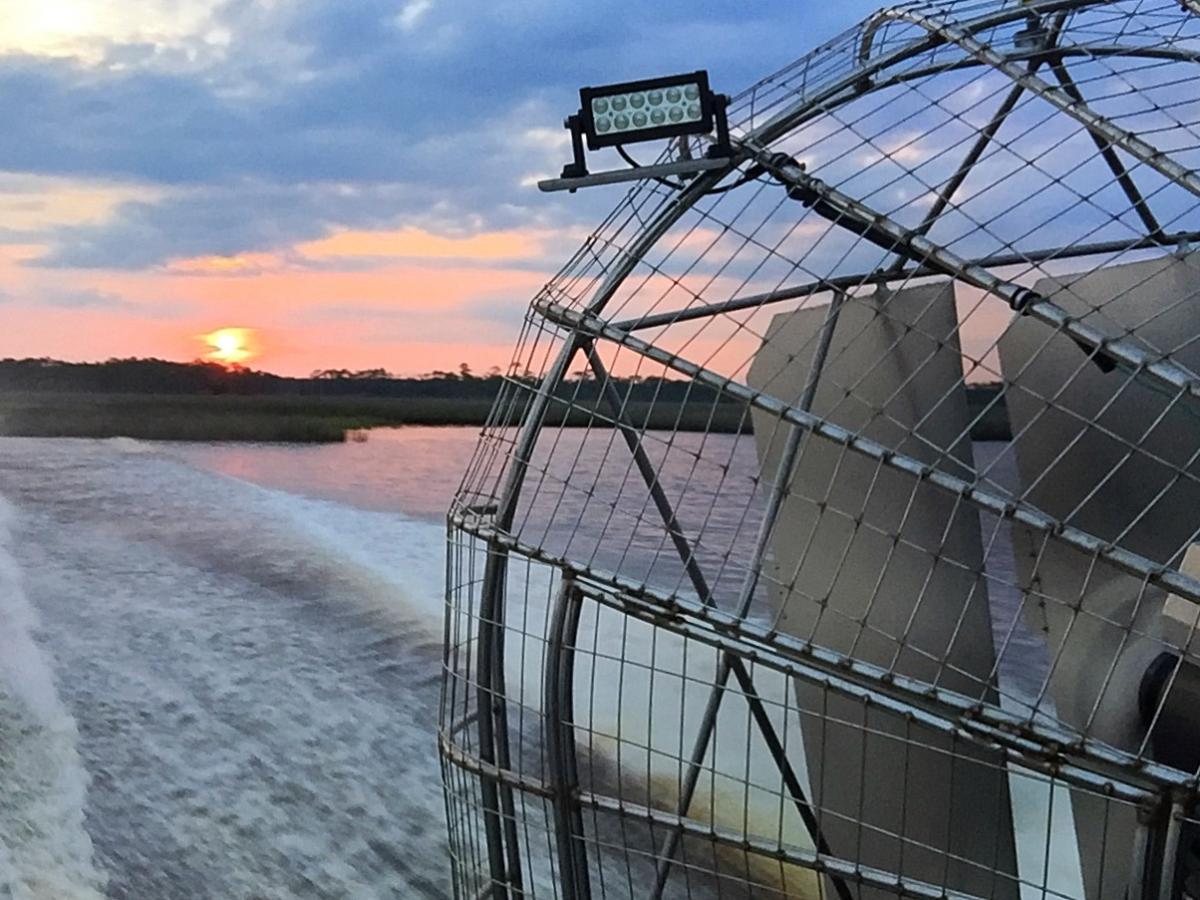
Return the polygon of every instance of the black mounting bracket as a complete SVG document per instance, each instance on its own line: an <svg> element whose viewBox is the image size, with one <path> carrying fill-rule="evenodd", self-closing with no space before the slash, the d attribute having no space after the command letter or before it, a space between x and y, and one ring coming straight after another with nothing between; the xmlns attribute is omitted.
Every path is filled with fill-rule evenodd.
<svg viewBox="0 0 1200 900"><path fill-rule="evenodd" d="M564 122L564 126L570 130L572 144L573 160L564 166L560 178L581 178L588 174L584 152L583 139L583 125L581 115L577 113L568 117Z"/></svg>

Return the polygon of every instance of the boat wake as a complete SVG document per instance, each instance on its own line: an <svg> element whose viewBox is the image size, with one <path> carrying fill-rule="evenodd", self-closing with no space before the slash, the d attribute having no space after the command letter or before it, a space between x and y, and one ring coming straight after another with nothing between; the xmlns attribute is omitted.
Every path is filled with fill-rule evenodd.
<svg viewBox="0 0 1200 900"><path fill-rule="evenodd" d="M21 571L10 552L12 508L0 499L0 896L14 900L92 900L99 897L105 881L93 862L93 845L83 822L88 779L78 752L76 723L59 698L48 657L33 640L38 621L24 594Z"/></svg>
<svg viewBox="0 0 1200 900"><path fill-rule="evenodd" d="M439 621L443 534L434 524L269 490L188 466L166 455L103 442L8 441L0 454L0 481L18 513L0 567L0 899L61 900L99 896L185 900L304 897L449 897L441 788L433 736L440 666ZM45 646L53 649L58 686L32 640L37 610Z"/></svg>

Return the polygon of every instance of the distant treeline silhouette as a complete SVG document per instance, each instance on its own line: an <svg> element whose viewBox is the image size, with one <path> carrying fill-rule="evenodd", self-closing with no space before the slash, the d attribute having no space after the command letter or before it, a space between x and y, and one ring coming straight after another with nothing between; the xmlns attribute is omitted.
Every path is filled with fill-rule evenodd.
<svg viewBox="0 0 1200 900"><path fill-rule="evenodd" d="M0 359L0 391L126 394L345 397L444 398L493 398L505 381L497 367L477 376L465 362L454 371L436 371L417 377L398 377L381 368L359 370L337 369L316 370L307 378L288 377L239 366L228 366L206 361L183 363L151 358L112 359L93 363L66 362L48 358ZM647 378L616 378L621 394L633 400L669 402L710 402L717 396L711 388L686 380ZM562 390L581 401L599 396L599 385L580 370ZM532 372L518 379L536 383Z"/></svg>

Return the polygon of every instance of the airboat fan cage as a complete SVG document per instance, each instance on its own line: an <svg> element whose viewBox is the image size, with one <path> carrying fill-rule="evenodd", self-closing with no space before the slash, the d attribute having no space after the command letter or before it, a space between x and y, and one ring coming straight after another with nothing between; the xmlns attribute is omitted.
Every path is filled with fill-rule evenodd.
<svg viewBox="0 0 1200 900"><path fill-rule="evenodd" d="M460 898L1012 897L1151 900L1200 895L1197 812L1200 550L1200 257L1191 247L1200 237L1200 8L1180 2L959 2L889 8L735 97L728 108L733 154L727 166L687 178L640 181L533 301L501 394L449 514L445 669L439 731L456 893Z"/></svg>

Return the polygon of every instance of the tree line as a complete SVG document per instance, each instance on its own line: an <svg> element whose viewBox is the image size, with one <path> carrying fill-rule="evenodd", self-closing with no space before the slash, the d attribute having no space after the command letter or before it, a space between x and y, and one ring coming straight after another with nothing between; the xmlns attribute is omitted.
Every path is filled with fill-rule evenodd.
<svg viewBox="0 0 1200 900"><path fill-rule="evenodd" d="M120 394L353 396L474 398L495 396L506 379L497 366L477 375L466 362L451 370L437 370L415 377L399 377L383 368L314 370L308 377L288 377L236 365L228 366L201 360L183 363L151 358L112 359L102 362L69 362L48 358L0 359L0 391L66 392ZM682 401L712 400L713 390L687 380L634 377L613 379L622 395L641 400ZM602 387L583 370L574 373L560 391L581 399L597 397ZM527 371L506 378L533 385L538 380L535 373Z"/></svg>

